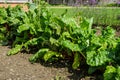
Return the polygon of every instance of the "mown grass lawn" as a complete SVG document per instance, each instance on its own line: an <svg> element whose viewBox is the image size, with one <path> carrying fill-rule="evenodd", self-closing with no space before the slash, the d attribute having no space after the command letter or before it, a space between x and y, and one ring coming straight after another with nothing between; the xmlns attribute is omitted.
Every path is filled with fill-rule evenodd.
<svg viewBox="0 0 120 80"><path fill-rule="evenodd" d="M119 26L120 24L120 8L118 7L51 7L51 11L57 13L55 14L59 15L63 13L67 10L67 15L65 16L70 17L77 15L78 13L82 16L89 18L93 17L94 19L94 24L98 24L99 26L99 24L106 25Z"/></svg>

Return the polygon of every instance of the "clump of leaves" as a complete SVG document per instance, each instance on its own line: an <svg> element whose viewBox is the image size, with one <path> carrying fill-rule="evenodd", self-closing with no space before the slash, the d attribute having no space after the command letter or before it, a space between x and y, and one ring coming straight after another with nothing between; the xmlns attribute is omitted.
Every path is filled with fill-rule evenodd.
<svg viewBox="0 0 120 80"><path fill-rule="evenodd" d="M6 8L4 8L4 7L0 9L1 13L0 14L1 15L0 22L2 33L4 33L4 37L5 36L3 41L2 42L2 43L6 42L6 45L12 44L14 41L17 35L19 35L17 32L18 25L19 26L24 23L23 22L25 14L25 13L21 8L21 6L17 5L19 6L17 6L13 8L9 6Z"/></svg>
<svg viewBox="0 0 120 80"><path fill-rule="evenodd" d="M104 74L104 80L119 80L120 78L120 67L119 66L113 67L115 66L107 66Z"/></svg>
<svg viewBox="0 0 120 80"><path fill-rule="evenodd" d="M33 4L28 4L28 12L22 11L20 7L18 6L14 8L9 7L5 9L0 9L2 11L6 14L3 15L1 13L0 15L2 15L1 21L1 26L0 31L1 29L3 35L1 36L8 36L5 38L9 41L13 40L11 41L12 47L13 48L9 51L8 55L12 55L22 51L31 52L31 51L35 54L28 59L32 62L35 62L40 59L43 59L46 63L46 61L50 61L59 60L60 58L65 59L67 58L72 60L73 64L72 65L73 69L77 69L82 63L90 66L89 71L89 73L91 73L98 69L94 69L92 68L97 67L106 69L104 74L105 80L108 80L114 78L114 74L120 74L116 71L120 68L115 66L119 65L119 43L120 42L119 38L115 38L115 30L114 30L109 26L104 29L101 28L101 32L98 36L96 29L92 29L93 18L89 19L82 17L81 16L79 20L76 20L76 18L69 18L64 15L66 14L60 15L62 16L57 16L49 11L49 10L45 4L45 2L40 2L40 5ZM112 74L111 78L108 78L108 76L109 72L111 76ZM119 75L114 79L118 79ZM2 37L0 37L0 38L4 38ZM8 26L3 26L6 25ZM113 65L116 64L118 65Z"/></svg>

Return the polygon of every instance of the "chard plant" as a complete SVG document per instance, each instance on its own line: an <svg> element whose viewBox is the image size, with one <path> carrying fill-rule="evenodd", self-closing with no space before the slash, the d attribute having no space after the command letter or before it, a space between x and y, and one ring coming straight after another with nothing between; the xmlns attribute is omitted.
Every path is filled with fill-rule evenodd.
<svg viewBox="0 0 120 80"><path fill-rule="evenodd" d="M84 64L89 66L88 73L92 74L94 72L97 70L101 70L106 72L102 75L104 76L104 80L119 80L120 75L119 72L119 60L120 62L119 53L120 39L117 37L115 37L115 30L113 29L109 26L105 28L101 28L100 31L99 35L97 34L97 30L92 28L93 20L93 18L89 19L87 19L84 17L80 17L80 19L76 18L69 18L64 14L60 15L62 16L57 16L53 13L51 13L47 7L45 2L40 2L40 5L32 4L28 4L28 11L26 12L24 11L18 6L14 8L9 7L7 8L0 8L0 11L5 13L4 14L0 14L0 42L5 42L5 41L11 44L12 48L8 53L7 55L13 55L19 53L17 52L25 51L29 53L35 53L29 58L30 62L35 62L39 60L39 59L43 59L45 62L49 61L53 61L61 59L70 59L73 61L72 65L73 69L77 69L78 68ZM111 75L111 77L108 76Z"/></svg>

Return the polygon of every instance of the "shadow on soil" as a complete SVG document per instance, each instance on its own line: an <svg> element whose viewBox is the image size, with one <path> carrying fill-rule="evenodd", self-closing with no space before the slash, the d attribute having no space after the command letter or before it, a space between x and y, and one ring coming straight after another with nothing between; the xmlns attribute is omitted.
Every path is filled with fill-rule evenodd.
<svg viewBox="0 0 120 80"><path fill-rule="evenodd" d="M88 71L88 65L83 65L77 69L75 70L71 67L73 66L71 66L73 61L65 60L61 60L53 62L45 62L42 60L38 60L40 61L36 63L39 63L44 66L47 67L61 68L67 68L68 70L68 72L72 75L67 76L69 80L103 80L103 76L101 75L102 73L98 71L97 71L91 75L89 75L87 71ZM66 80L64 79L58 79L60 80ZM56 80L57 80L57 79L53 79Z"/></svg>

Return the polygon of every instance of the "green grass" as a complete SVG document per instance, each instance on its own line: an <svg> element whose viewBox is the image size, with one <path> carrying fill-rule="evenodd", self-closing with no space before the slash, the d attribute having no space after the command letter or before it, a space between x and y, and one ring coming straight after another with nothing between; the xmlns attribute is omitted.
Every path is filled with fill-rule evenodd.
<svg viewBox="0 0 120 80"><path fill-rule="evenodd" d="M66 8L68 12L67 13L67 17L71 17L76 15L76 14L80 13L80 15L85 17L89 18L93 17L94 19L94 24L110 25L119 26L120 26L120 8L118 7L51 7L51 11L57 13L55 14L60 15L66 11Z"/></svg>

